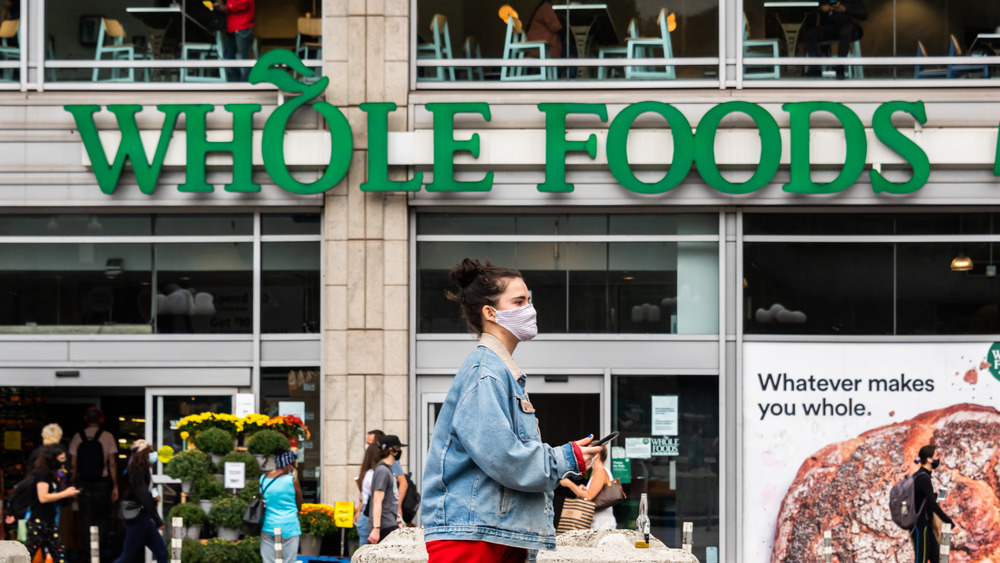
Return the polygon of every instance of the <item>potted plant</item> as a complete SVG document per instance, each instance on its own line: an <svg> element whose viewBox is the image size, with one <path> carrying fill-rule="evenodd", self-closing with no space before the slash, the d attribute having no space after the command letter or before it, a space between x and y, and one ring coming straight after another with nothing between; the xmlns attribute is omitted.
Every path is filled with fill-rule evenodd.
<svg viewBox="0 0 1000 563"><path fill-rule="evenodd" d="M217 428L210 428L199 433L194 440L197 448L211 455L213 463L217 465L222 456L234 450L233 436L224 430Z"/></svg>
<svg viewBox="0 0 1000 563"><path fill-rule="evenodd" d="M183 563L204 563L204 545L197 539L185 538L182 540L181 559Z"/></svg>
<svg viewBox="0 0 1000 563"><path fill-rule="evenodd" d="M208 515L208 521L217 527L219 538L234 540L239 537L243 514L247 510L248 503L237 497L231 497L222 499L215 503Z"/></svg>
<svg viewBox="0 0 1000 563"><path fill-rule="evenodd" d="M267 423L272 418L267 415L255 413L252 413L247 415L242 419L243 433L248 436L252 436L258 432L267 428Z"/></svg>
<svg viewBox="0 0 1000 563"><path fill-rule="evenodd" d="M331 505L319 504L303 504L299 512L299 517L302 534L300 541L300 554L307 556L318 556L322 542L322 538L337 531L334 516L334 509Z"/></svg>
<svg viewBox="0 0 1000 563"><path fill-rule="evenodd" d="M254 456L246 451L234 451L223 456L220 462L220 467L224 467L224 464L228 462L238 462L244 464L244 473L246 481L254 480L260 473L260 468Z"/></svg>
<svg viewBox="0 0 1000 563"><path fill-rule="evenodd" d="M246 537L238 542L235 551L238 561L242 563L262 563L262 559L260 551L260 538L255 536L250 537ZM292 561L298 554L285 554L283 558L287 561Z"/></svg>
<svg viewBox="0 0 1000 563"><path fill-rule="evenodd" d="M198 500L199 506L207 513L218 499L226 497L227 494L223 484L213 477L202 476L195 480L191 489L192 497Z"/></svg>
<svg viewBox="0 0 1000 563"><path fill-rule="evenodd" d="M206 518L206 514L198 505L190 503L184 503L174 506L169 513L169 517L172 521L175 518L182 518L185 529L185 537L195 539L199 538L201 526L204 522Z"/></svg>
<svg viewBox="0 0 1000 563"><path fill-rule="evenodd" d="M244 559L239 559L235 556L238 546L237 542L224 539L222 537L209 539L203 546L201 563L232 563L238 561L242 563ZM185 560L184 563L189 563Z"/></svg>
<svg viewBox="0 0 1000 563"><path fill-rule="evenodd" d="M288 438L292 448L297 448L300 440L303 439L309 440L311 434L301 418L291 415L286 415L272 418L268 423L268 427L280 432Z"/></svg>
<svg viewBox="0 0 1000 563"><path fill-rule="evenodd" d="M260 483L258 479L254 479L250 480L248 479L244 488L237 492L237 496L248 503L250 503L260 490Z"/></svg>
<svg viewBox="0 0 1000 563"><path fill-rule="evenodd" d="M204 452L195 450L186 450L174 455L166 465L165 470L166 474L172 478L181 480L183 492L189 492L193 480L208 473L210 467L210 463L207 456Z"/></svg>
<svg viewBox="0 0 1000 563"><path fill-rule="evenodd" d="M262 470L269 470L273 468L269 459L277 448L286 450L290 449L290 444L288 439L284 435L274 430L264 429L258 431L252 435L248 442L248 451L255 456Z"/></svg>

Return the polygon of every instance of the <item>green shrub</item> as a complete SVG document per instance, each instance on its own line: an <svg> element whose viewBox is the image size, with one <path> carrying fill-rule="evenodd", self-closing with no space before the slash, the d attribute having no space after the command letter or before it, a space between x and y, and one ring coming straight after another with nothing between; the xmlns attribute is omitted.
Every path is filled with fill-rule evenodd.
<svg viewBox="0 0 1000 563"><path fill-rule="evenodd" d="M209 522L218 527L234 528L238 529L242 527L242 518L247 508L248 503L239 498L234 497L222 499L215 503L208 515Z"/></svg>
<svg viewBox="0 0 1000 563"><path fill-rule="evenodd" d="M184 538L182 541L182 548L181 559L182 563L204 563L204 545L198 540L190 538Z"/></svg>
<svg viewBox="0 0 1000 563"><path fill-rule="evenodd" d="M223 484L211 475L206 476L204 475L194 480L191 492L192 497L196 500L214 500L228 496Z"/></svg>
<svg viewBox="0 0 1000 563"><path fill-rule="evenodd" d="M248 450L251 454L271 456L277 448L288 450L290 446L289 440L283 435L276 431L264 429L257 432L249 439L247 446Z"/></svg>
<svg viewBox="0 0 1000 563"><path fill-rule="evenodd" d="M248 503L253 500L253 499L260 490L260 482L256 479L247 480L245 487L237 492L237 496Z"/></svg>
<svg viewBox="0 0 1000 563"><path fill-rule="evenodd" d="M191 503L183 503L175 506L169 511L169 519L182 518L185 527L201 525L206 520L206 515L199 505Z"/></svg>
<svg viewBox="0 0 1000 563"><path fill-rule="evenodd" d="M262 559L260 551L260 537L247 537L237 543L236 550L237 560L241 563L262 563Z"/></svg>
<svg viewBox="0 0 1000 563"><path fill-rule="evenodd" d="M175 479L179 479L183 481L191 481L208 473L210 466L210 462L207 456L204 452L195 450L186 450L174 455L166 465L165 470L166 474Z"/></svg>
<svg viewBox="0 0 1000 563"><path fill-rule="evenodd" d="M195 438L195 444L198 449L207 453L220 455L224 455L232 451L234 447L233 435L219 428L211 428L199 433Z"/></svg>
<svg viewBox="0 0 1000 563"><path fill-rule="evenodd" d="M224 468L225 462L236 462L243 463L245 475L247 481L254 479L260 474L260 468L254 456L248 452L242 451L236 451L225 455L220 462L220 469Z"/></svg>
<svg viewBox="0 0 1000 563"><path fill-rule="evenodd" d="M204 545L202 563L242 563L242 559L239 559L237 552L238 542L229 541L217 538L211 538Z"/></svg>

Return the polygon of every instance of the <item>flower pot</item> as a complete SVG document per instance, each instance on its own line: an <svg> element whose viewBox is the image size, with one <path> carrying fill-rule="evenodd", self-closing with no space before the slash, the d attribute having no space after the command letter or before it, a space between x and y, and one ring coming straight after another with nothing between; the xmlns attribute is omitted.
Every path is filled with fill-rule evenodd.
<svg viewBox="0 0 1000 563"><path fill-rule="evenodd" d="M273 469L267 466L270 463L271 457L259 454L253 454L259 466L262 471L268 471Z"/></svg>
<svg viewBox="0 0 1000 563"><path fill-rule="evenodd" d="M181 489L183 493L190 493L191 488L192 484L192 480L182 480L181 483Z"/></svg>
<svg viewBox="0 0 1000 563"><path fill-rule="evenodd" d="M234 541L239 540L240 530L236 528L217 527L217 537L225 540Z"/></svg>
<svg viewBox="0 0 1000 563"><path fill-rule="evenodd" d="M212 464L216 466L219 466L221 462L223 456L219 454L217 454L211 453L213 454L209 454Z"/></svg>
<svg viewBox="0 0 1000 563"><path fill-rule="evenodd" d="M198 501L198 503L201 509L207 514L211 509L213 505L212 501L209 499L202 499Z"/></svg>
<svg viewBox="0 0 1000 563"><path fill-rule="evenodd" d="M225 482L225 478L224 474L217 473L213 475L215 479L224 484Z"/></svg>
<svg viewBox="0 0 1000 563"><path fill-rule="evenodd" d="M319 555L323 537L310 534L305 534L300 537L299 548L299 554L305 556L314 557Z"/></svg>
<svg viewBox="0 0 1000 563"><path fill-rule="evenodd" d="M200 525L193 525L191 526L186 526L185 529L184 538L199 539L200 535L201 527Z"/></svg>

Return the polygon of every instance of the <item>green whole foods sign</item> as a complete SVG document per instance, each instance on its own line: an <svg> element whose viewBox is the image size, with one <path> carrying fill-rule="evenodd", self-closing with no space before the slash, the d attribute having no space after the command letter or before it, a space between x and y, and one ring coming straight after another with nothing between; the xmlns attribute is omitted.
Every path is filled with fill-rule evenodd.
<svg viewBox="0 0 1000 563"><path fill-rule="evenodd" d="M612 119L607 130L606 156L611 175L625 188L641 194L659 194L675 188L695 169L709 186L725 194L750 194L771 182L781 165L782 137L775 117L759 105L743 101L724 102L710 109L695 128L680 110L664 102L646 101L629 105ZM152 157L147 154L136 121L140 104L107 105L116 118L122 140L112 160L104 150L94 119L98 105L68 105L64 108L73 115L101 191L114 194L127 161L131 163L140 191L151 195L157 187L167 150L182 114L187 137L185 181L176 187L181 192L212 192L215 187L206 182L206 156L212 151L232 154L232 181L223 188L230 192L258 192L262 187L252 181L253 115L261 110L260 104L227 104L222 107L233 116L233 141L220 142L207 140L206 117L215 108L208 104L163 104L156 107L165 117ZM284 66L305 77L314 74L290 51L274 50L262 57L250 73L250 83L270 83L284 91L300 95L279 106L266 120L262 137L262 158L267 173L277 186L297 194L318 194L333 188L347 174L353 149L353 131L342 111L327 102L308 103L323 94L330 80L326 76L310 84L293 79ZM784 103L790 125L790 178L783 191L800 194L826 194L839 192L857 182L865 170L869 144L861 119L844 104L826 101ZM478 115L487 122L491 120L490 105L484 102L428 103L425 108L433 114L433 181L425 185L421 171L405 182L388 179L388 115L397 108L393 103L362 103L359 108L367 114L368 162L367 181L360 186L363 191L442 191L489 191L493 184L493 172L476 181L457 181L454 176L454 155L464 152L480 157L480 135L474 132L467 141L454 138L455 115ZM908 194L923 188L930 174L930 161L921 147L893 126L892 116L902 112L923 126L927 120L923 102L888 101L877 107L871 123L875 137L909 164L913 174L906 182L891 182L874 168L868 172L874 193ZM571 192L575 187L566 180L566 155L573 151L597 158L597 137L591 133L586 140L567 140L566 120L569 115L591 115L608 124L607 105L588 103L540 103L537 109L545 114L545 180L537 186L541 192ZM306 184L295 179L286 165L283 142L285 130L293 113L306 106L319 113L328 123L332 154L320 179ZM762 145L754 174L743 182L732 182L721 175L715 152L715 143L721 120L734 113L747 115L755 124ZM634 175L625 147L634 121L645 114L655 114L666 121L673 139L673 154L663 163L667 171L661 180L646 183ZM810 117L817 112L833 114L846 135L846 156L839 173L831 182L813 182L809 157ZM1000 146L993 173L1000 177Z"/></svg>

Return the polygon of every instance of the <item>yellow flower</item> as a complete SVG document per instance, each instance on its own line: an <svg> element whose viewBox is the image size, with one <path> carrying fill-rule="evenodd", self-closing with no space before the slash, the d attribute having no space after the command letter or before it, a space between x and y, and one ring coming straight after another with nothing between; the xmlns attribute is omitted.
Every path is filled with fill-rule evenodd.
<svg viewBox="0 0 1000 563"><path fill-rule="evenodd" d="M179 436L183 439L181 440L186 440L189 438L190 434L190 433L186 431L182 431Z"/></svg>

